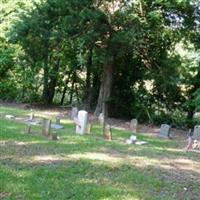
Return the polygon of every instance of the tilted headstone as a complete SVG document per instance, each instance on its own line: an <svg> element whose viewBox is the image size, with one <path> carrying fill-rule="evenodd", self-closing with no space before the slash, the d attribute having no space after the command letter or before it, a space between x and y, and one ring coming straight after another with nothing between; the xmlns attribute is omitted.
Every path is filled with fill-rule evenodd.
<svg viewBox="0 0 200 200"><path fill-rule="evenodd" d="M43 121L42 134L46 136L49 136L51 132L51 120L47 119L44 119Z"/></svg>
<svg viewBox="0 0 200 200"><path fill-rule="evenodd" d="M105 127L105 128L104 132L105 130L104 134L104 138L107 140L112 140L112 132L111 127L108 123Z"/></svg>
<svg viewBox="0 0 200 200"><path fill-rule="evenodd" d="M193 136L192 137L197 140L200 140L200 125L196 125L194 128Z"/></svg>
<svg viewBox="0 0 200 200"><path fill-rule="evenodd" d="M81 135L85 134L87 130L88 120L88 112L87 112L83 110L82 110L78 112L78 116L76 120L76 132L77 134L81 134Z"/></svg>
<svg viewBox="0 0 200 200"><path fill-rule="evenodd" d="M166 124L162 124L160 130L160 136L165 138L169 138L170 132L170 130L171 126Z"/></svg>
<svg viewBox="0 0 200 200"><path fill-rule="evenodd" d="M104 122L104 117L103 113L100 113L99 118L98 116L98 120L101 126L103 126Z"/></svg>
<svg viewBox="0 0 200 200"><path fill-rule="evenodd" d="M130 124L130 128L132 132L136 133L137 131L137 127L138 123L137 119L132 119Z"/></svg>
<svg viewBox="0 0 200 200"><path fill-rule="evenodd" d="M73 121L75 117L76 119L78 115L78 108L77 107L73 107L71 113L71 118Z"/></svg>

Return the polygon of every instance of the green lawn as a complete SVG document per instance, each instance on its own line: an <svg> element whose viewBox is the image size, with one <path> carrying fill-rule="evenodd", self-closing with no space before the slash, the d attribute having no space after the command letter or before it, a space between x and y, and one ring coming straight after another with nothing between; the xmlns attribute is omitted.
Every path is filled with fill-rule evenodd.
<svg viewBox="0 0 200 200"><path fill-rule="evenodd" d="M182 149L186 143L181 140L166 140L144 134L139 134L138 138L149 142L143 146L127 145L124 141L132 134L125 131L113 130L113 141L109 142L102 139L101 135L101 130L99 126L94 126L92 135L79 136L74 133L74 127L73 123L67 120L61 121L66 129L57 131L60 138L58 141L52 141L45 138L39 133L41 129L35 128L34 134L28 135L25 131L26 127L24 123L11 120L7 120L2 117L0 120L0 152L1 156L0 171L0 199L40 200L64 200L68 199L79 200L126 200L137 199L144 200L177 199L200 200L200 153L194 152L185 153ZM24 110L1 107L0 114L12 114L20 116L28 115L28 112Z"/></svg>

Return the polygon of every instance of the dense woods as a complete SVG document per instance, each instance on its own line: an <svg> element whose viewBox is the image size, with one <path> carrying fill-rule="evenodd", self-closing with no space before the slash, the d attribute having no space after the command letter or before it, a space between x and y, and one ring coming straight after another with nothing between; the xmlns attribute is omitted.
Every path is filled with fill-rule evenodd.
<svg viewBox="0 0 200 200"><path fill-rule="evenodd" d="M66 105L76 105L98 115L102 112L111 117L136 118L140 121L154 123L170 123L177 126L190 126L196 123L195 113L200 110L200 0L194 0L80 0L43 0L39 1L29 0L0 0L0 99L6 101L15 101L19 102Z"/></svg>

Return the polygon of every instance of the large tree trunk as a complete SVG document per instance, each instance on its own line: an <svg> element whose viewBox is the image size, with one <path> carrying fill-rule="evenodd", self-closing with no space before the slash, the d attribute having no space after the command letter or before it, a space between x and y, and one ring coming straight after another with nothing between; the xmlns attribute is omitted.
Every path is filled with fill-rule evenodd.
<svg viewBox="0 0 200 200"><path fill-rule="evenodd" d="M110 114L108 113L109 107L109 101L111 93L112 85L113 75L114 63L112 58L112 61L104 66L103 73L102 81L99 94L98 101L95 112L95 116L96 115L98 116L101 112L105 115L103 116L106 117Z"/></svg>
<svg viewBox="0 0 200 200"><path fill-rule="evenodd" d="M71 73L72 72L69 72L68 79L66 79L64 89L63 90L61 99L60 104L63 105L64 103L65 96L67 91L67 85L69 82L70 77ZM67 75L67 74L66 73L66 75Z"/></svg>
<svg viewBox="0 0 200 200"><path fill-rule="evenodd" d="M53 68L50 75L49 72L47 78L45 72L44 75L44 83L45 83L44 87L44 91L43 95L44 99L44 103L48 105L51 104L52 104L55 93L55 88L57 84L58 74L58 73L60 66L60 58L59 58Z"/></svg>
<svg viewBox="0 0 200 200"><path fill-rule="evenodd" d="M86 68L87 66L86 81L85 89L84 102L84 109L88 111L89 111L91 107L92 93L91 81L92 67L92 59L93 53L93 49L92 47L89 51L88 60L87 59L87 64Z"/></svg>
<svg viewBox="0 0 200 200"><path fill-rule="evenodd" d="M43 67L44 72L43 83L43 100L44 104L47 104L48 94L48 87L49 73L48 58L46 58L44 64L44 69Z"/></svg>
<svg viewBox="0 0 200 200"><path fill-rule="evenodd" d="M190 97L192 100L194 96L193 96L195 92L199 89L200 83L200 70L199 70L195 78L194 76L195 81L196 80L193 86L195 86L191 89L190 93ZM196 109L195 105L190 105L188 109L187 118L189 120L193 120L194 115L195 113L195 109Z"/></svg>

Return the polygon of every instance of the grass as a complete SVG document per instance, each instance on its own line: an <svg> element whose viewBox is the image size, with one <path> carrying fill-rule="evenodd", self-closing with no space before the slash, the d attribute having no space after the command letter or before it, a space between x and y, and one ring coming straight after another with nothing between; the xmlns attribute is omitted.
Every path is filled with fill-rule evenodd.
<svg viewBox="0 0 200 200"><path fill-rule="evenodd" d="M2 117L0 120L0 153L1 157L0 170L0 199L11 200L40 200L64 200L68 199L79 200L166 200L172 199L199 200L200 196L199 190L200 186L200 154L195 152L185 153L182 149L185 144L183 140L166 140L144 134L137 134L139 139L147 141L149 143L143 146L129 145L125 144L124 140L132 134L127 131L113 130L113 134L114 140L110 142L103 140L101 136L101 128L97 125L93 127L93 134L81 136L74 134L74 124L66 119L61 122L66 128L57 132L60 138L58 141L52 141L45 138L40 134L40 127L34 130L38 134L28 134L24 131L26 127L24 123L11 120L7 120ZM5 114L14 114L20 116L26 116L30 113L24 110L1 107L0 113ZM44 113L37 113L42 116Z"/></svg>

